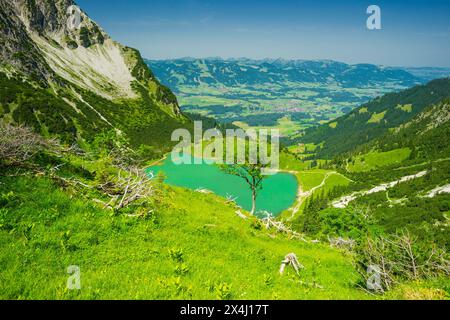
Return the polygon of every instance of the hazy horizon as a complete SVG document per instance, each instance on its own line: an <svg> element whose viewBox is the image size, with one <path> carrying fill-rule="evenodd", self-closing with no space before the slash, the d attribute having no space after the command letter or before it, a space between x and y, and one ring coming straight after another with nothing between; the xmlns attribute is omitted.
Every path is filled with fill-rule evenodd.
<svg viewBox="0 0 450 320"><path fill-rule="evenodd" d="M142 57L146 60L155 61L162 61L185 60L191 59L194 60L212 60L217 59L225 61L240 60L248 60L259 61L270 60L274 61L278 60L293 61L324 61L322 62L330 61L338 63L343 63L349 65L361 65L368 64L382 67L395 68L422 68L445 69L450 69L450 66L443 66L421 65L391 65L379 64L371 62L358 62L352 63L344 61L334 59L330 58L326 59L312 59L294 58L268 57L262 58L240 57L225 57L215 56L217 57L209 56L200 56L196 57L192 56L188 56L168 58L151 58L144 56Z"/></svg>

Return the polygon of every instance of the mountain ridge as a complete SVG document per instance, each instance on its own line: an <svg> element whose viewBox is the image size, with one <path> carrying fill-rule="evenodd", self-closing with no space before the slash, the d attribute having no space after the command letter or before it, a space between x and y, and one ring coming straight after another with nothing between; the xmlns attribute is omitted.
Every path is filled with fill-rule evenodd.
<svg viewBox="0 0 450 320"><path fill-rule="evenodd" d="M6 0L0 0L0 23L2 27L0 34L0 40L3 45L0 51L0 70L3 82L11 81L7 87L27 91L30 95L34 95L32 88L41 88L40 94L49 97L38 100L58 100L54 104L61 107L32 106L24 105L17 95L13 101L9 101L10 106L4 106L1 118L33 126L40 132L56 132L64 134L63 130L54 130L56 121L46 121L56 117L65 122L72 132L71 140L84 139L92 139L92 133L107 130L125 133L132 141L134 145L151 144L162 146L170 140L170 133L174 128L189 126L189 120L181 114L177 100L174 94L159 82L144 63L139 51L122 45L111 39L107 33L85 13L80 9L81 23L77 28L68 28L67 19L77 2L70 0L51 1L37 0L19 0L12 3ZM6 114L5 109L9 110L11 114Z"/></svg>
<svg viewBox="0 0 450 320"><path fill-rule="evenodd" d="M348 64L341 62L330 60L297 60L275 59L263 59L233 58L225 59L213 57L211 58L187 58L160 60L156 60L144 59L155 71L160 80L170 86L174 86L177 84L186 84L191 85L198 84L199 80L191 79L193 80L183 82L170 74L180 71L181 66L185 68L184 72L177 72L184 75L194 73L201 74L201 71L212 73L214 79L218 77L218 72L225 73L239 72L238 67L251 68L254 74L258 74L265 81L279 82L281 78L299 81L326 81L331 72L325 73L323 68L334 68L334 71L345 73L357 72L361 69L371 69L367 80L359 79L359 85L363 81L365 85L377 80L377 76L393 77L400 81L406 86L421 83L420 79L401 69L364 63L356 64ZM277 68L280 75L284 71L283 77L270 78L269 76L263 77L263 75L268 73L263 67L272 67ZM345 81L350 82L350 80L339 74L334 74L335 79L329 79L327 80ZM250 77L236 77L234 78L245 79L244 83L251 84L255 82L249 81L245 81ZM207 83L222 83L217 78L216 81L204 81ZM222 66L215 66L212 62L225 64ZM224 84L236 84L240 82L224 82ZM292 68L300 69L295 73ZM206 71L204 67L209 68ZM276 72L272 72L272 76Z"/></svg>

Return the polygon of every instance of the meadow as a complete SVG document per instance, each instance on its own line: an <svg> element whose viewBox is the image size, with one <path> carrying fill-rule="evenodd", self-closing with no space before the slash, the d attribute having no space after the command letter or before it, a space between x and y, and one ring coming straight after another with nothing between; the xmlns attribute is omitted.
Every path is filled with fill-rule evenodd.
<svg viewBox="0 0 450 320"><path fill-rule="evenodd" d="M404 298L442 297L437 280L404 284L386 295L374 295L366 292L359 286L364 285L353 264L352 253L331 248L324 244L291 240L285 236L263 228L256 218L242 219L235 214L236 208L217 196L200 194L185 189L161 186L162 201L151 216L144 219L122 215L118 216L107 210L102 209L73 190L62 190L46 177L31 177L11 178L1 177L0 183L8 185L1 191L0 258L0 298L5 299L367 299ZM278 272L281 261L288 252L295 252L304 267L298 276L290 268L282 277ZM66 268L76 264L81 270L81 290L67 290L66 283L69 276Z"/></svg>
<svg viewBox="0 0 450 320"><path fill-rule="evenodd" d="M2 202L0 239L1 251L1 275L0 296L4 299L177 299L246 299L371 298L357 287L358 275L352 265L350 255L319 244L309 244L264 230L256 219L243 220L235 214L236 208L217 196L201 194L179 188L163 187L164 201L151 217L146 219L124 216L116 216L74 193L62 191L46 178L22 178L17 179L1 178L1 183L8 183L8 188L2 190L1 197L9 201ZM278 275L278 268L285 255L294 251L305 268L298 277L291 269L283 276ZM80 266L82 288L79 292L66 289L67 268L70 264Z"/></svg>
<svg viewBox="0 0 450 320"><path fill-rule="evenodd" d="M409 157L411 153L411 149L407 148L403 148L399 149L396 149L384 152L378 151L373 151L366 153L362 155L358 155L352 158L347 165L347 170L350 172L360 172L373 170L382 167L393 165L397 165L404 161Z"/></svg>

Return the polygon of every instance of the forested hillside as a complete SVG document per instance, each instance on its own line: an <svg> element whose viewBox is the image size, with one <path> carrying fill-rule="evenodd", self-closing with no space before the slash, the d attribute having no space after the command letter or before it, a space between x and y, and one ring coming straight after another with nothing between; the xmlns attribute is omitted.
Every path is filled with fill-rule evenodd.
<svg viewBox="0 0 450 320"><path fill-rule="evenodd" d="M387 94L363 105L346 115L323 125L313 128L307 130L303 136L292 141L289 143L313 143L321 146L316 153L319 158L331 158L341 153L350 151L354 149L358 146L369 142L386 134L397 127L407 122L431 105L439 103L444 99L450 97L450 79L446 78L432 81L426 85L413 87L413 88L396 93Z"/></svg>

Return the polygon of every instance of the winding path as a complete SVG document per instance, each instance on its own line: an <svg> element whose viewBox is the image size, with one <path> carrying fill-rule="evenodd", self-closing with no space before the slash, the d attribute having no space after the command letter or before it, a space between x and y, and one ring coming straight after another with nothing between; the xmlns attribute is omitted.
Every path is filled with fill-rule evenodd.
<svg viewBox="0 0 450 320"><path fill-rule="evenodd" d="M298 183L298 189L296 203L291 208L287 209L292 212L290 219L293 219L300 209L305 200L313 194L317 190L325 186L327 179L331 176L335 174L337 175L341 175L347 179L351 181L350 179L335 171L329 171L331 172L326 172L324 178L320 184L315 186L308 191L304 191L299 180ZM280 170L277 172L284 172L289 173L295 175L298 180L297 174L299 174L303 172L306 173L309 171Z"/></svg>

